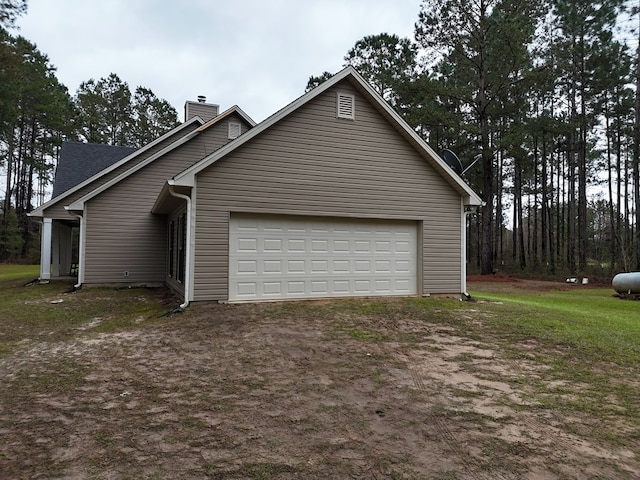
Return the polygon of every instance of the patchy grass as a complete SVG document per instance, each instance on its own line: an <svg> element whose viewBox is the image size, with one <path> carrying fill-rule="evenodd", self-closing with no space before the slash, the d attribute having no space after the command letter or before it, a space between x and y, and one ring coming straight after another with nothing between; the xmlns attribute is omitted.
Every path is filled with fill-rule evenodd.
<svg viewBox="0 0 640 480"><path fill-rule="evenodd" d="M607 290L473 289L475 303L436 298L347 299L234 305L194 304L181 316L161 317L176 302L165 290L88 288L71 294L69 283L23 286L38 274L34 267L0 265L0 478L248 478L252 479L337 478L459 479L466 478L640 478L640 362L637 302L622 302Z"/></svg>
<svg viewBox="0 0 640 480"><path fill-rule="evenodd" d="M86 334L105 333L136 327L140 324L156 321L174 300L164 290L130 289L117 291L117 300L113 289L87 288L74 292L72 282L56 281L45 284L31 283L38 274L37 266L12 265L0 264L0 289L2 300L0 304L0 358L12 352L17 345L32 341L58 342L75 338L82 332Z"/></svg>

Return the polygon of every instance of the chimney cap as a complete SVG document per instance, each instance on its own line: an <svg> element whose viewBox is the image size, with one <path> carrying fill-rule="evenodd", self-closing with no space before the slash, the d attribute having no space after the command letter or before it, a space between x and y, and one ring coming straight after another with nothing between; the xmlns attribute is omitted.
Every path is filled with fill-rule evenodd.
<svg viewBox="0 0 640 480"><path fill-rule="evenodd" d="M198 95L197 100L200 103L206 103L206 96L202 95Z"/></svg>

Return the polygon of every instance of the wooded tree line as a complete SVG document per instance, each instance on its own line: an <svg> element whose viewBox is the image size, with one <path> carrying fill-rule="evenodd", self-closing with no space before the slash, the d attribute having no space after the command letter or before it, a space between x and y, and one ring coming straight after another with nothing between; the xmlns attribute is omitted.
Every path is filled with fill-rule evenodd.
<svg viewBox="0 0 640 480"><path fill-rule="evenodd" d="M451 149L468 165L474 157L480 160L463 177L483 198L483 206L470 217L470 261L484 274L499 270L574 276L614 273L625 270L640 270L640 118L639 5L631 0L538 0L423 0L415 26L415 41L390 34L370 35L357 42L345 57L436 150ZM116 74L82 83L74 96L57 79L47 56L28 40L7 31L26 7L26 0L0 1L0 174L5 173L4 193L0 188L0 261L27 256L35 230L25 214L42 201L51 178L62 139L140 146L177 124L177 112L147 88L139 87L133 92ZM308 89L324 81L330 74L326 72L309 80Z"/></svg>
<svg viewBox="0 0 640 480"><path fill-rule="evenodd" d="M423 0L415 26L415 41L388 34L366 36L345 55L345 64L354 65L427 141L440 152L447 148L457 153L466 167L476 156L480 161L463 176L481 196L484 204L470 219L471 267L485 274L500 270L555 275L610 275L619 271L640 270L640 230L637 223L640 210L640 67L638 61L638 3L622 0L588 1L576 0ZM327 79L328 72L309 79L308 89Z"/></svg>
<svg viewBox="0 0 640 480"><path fill-rule="evenodd" d="M26 0L3 0L0 4L0 177L3 181L0 190L0 261L36 258L38 227L27 215L35 206L43 203L47 189L52 183L62 141L69 140L139 147L146 144L178 124L177 112L166 100L160 99L148 88L138 86L132 94L128 84L113 73L105 78L83 82L73 96L57 79L55 69L46 55L27 39L9 32L17 17L26 11Z"/></svg>

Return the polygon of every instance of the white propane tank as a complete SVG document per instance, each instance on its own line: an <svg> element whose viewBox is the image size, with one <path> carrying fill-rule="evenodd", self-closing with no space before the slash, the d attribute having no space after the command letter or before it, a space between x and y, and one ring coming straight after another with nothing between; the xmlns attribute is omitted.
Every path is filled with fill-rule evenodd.
<svg viewBox="0 0 640 480"><path fill-rule="evenodd" d="M615 291L621 294L640 294L640 272L630 272L628 273L622 273L618 274L613 278L612 285Z"/></svg>

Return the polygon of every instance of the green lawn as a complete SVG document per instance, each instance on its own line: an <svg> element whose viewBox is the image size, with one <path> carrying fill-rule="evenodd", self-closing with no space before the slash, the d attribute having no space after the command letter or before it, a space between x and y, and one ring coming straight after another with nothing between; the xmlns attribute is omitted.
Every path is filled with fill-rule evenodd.
<svg viewBox="0 0 640 480"><path fill-rule="evenodd" d="M13 280L18 281L29 281L38 277L39 273L39 265L25 265L3 264L0 263L0 288L8 286L9 282Z"/></svg>
<svg viewBox="0 0 640 480"><path fill-rule="evenodd" d="M545 342L575 347L577 355L594 355L623 365L637 366L640 359L640 301L624 300L614 296L613 290L602 288L593 288L587 289L577 288L569 290L531 291L501 293L473 292L474 297L478 300L490 302L490 309L496 313L493 319L495 326L506 332L510 330L515 335L523 335L533 337Z"/></svg>

